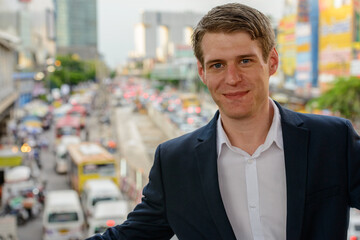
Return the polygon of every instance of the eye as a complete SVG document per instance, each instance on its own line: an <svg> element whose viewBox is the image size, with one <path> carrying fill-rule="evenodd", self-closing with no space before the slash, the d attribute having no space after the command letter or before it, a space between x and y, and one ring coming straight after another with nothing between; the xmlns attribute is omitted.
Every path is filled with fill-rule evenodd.
<svg viewBox="0 0 360 240"><path fill-rule="evenodd" d="M218 69L222 67L223 65L220 63L216 63L212 65L212 68Z"/></svg>
<svg viewBox="0 0 360 240"><path fill-rule="evenodd" d="M246 64L251 62L251 60L249 59L243 59L239 62L242 64Z"/></svg>

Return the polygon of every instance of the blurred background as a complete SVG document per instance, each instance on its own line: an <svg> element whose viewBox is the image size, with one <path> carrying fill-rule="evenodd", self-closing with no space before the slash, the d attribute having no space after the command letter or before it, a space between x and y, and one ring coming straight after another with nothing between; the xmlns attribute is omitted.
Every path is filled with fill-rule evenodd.
<svg viewBox="0 0 360 240"><path fill-rule="evenodd" d="M146 184L156 148L159 143L201 127L210 120L217 109L197 73L196 60L191 50L190 39L194 26L211 7L232 1L215 0L179 1L152 0L135 0L128 2L113 0L0 0L0 218L0 238L26 240L51 239L82 239L123 221L128 213L141 199L142 189ZM270 80L270 93L272 98L287 107L299 112L339 116L349 118L356 129L360 130L360 0L273 0L245 0L240 2L256 8L268 15L275 31L280 62L279 70ZM349 239L359 239L360 221L357 211L351 211ZM109 192L100 193L91 181L102 181L110 179ZM107 213L106 203L120 211ZM64 205L70 195L75 192L75 200ZM52 203L55 195L63 201Z"/></svg>

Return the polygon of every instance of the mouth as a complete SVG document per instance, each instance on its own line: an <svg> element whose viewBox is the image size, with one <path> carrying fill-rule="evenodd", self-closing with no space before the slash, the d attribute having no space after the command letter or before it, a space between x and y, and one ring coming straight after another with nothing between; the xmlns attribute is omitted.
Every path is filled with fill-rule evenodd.
<svg viewBox="0 0 360 240"><path fill-rule="evenodd" d="M244 97L245 96L250 92L248 91L237 91L239 92L226 93L222 94L227 98L233 100L239 99Z"/></svg>

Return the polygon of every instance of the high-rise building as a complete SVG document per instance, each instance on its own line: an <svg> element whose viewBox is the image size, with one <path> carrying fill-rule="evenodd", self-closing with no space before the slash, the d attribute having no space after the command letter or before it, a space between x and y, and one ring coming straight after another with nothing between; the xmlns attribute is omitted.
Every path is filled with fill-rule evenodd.
<svg viewBox="0 0 360 240"><path fill-rule="evenodd" d="M137 57L148 59L155 59L166 62L170 58L175 56L178 48L184 49L184 46L190 46L190 38L193 29L204 14L200 14L191 12L168 12L146 11L142 13L142 22L136 26L135 33L135 50ZM190 48L190 53L192 53Z"/></svg>
<svg viewBox="0 0 360 240"><path fill-rule="evenodd" d="M97 29L97 11L96 0L55 0L56 12L56 21L57 43L57 55L76 54L83 59L93 59L97 58L98 54Z"/></svg>

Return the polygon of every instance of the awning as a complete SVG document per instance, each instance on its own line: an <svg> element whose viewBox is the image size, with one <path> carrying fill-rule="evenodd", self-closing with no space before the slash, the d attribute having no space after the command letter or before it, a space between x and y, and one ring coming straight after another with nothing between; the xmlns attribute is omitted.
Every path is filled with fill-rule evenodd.
<svg viewBox="0 0 360 240"><path fill-rule="evenodd" d="M3 149L1 150L0 151L0 168L11 167L17 166L21 165L22 161L22 153L20 152L15 152L11 149Z"/></svg>
<svg viewBox="0 0 360 240"><path fill-rule="evenodd" d="M20 43L22 41L18 37L3 31L0 31L0 45L1 45L8 49L14 49L16 45Z"/></svg>

